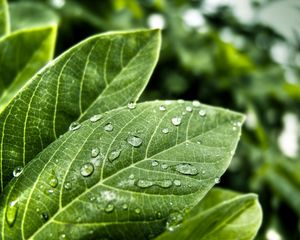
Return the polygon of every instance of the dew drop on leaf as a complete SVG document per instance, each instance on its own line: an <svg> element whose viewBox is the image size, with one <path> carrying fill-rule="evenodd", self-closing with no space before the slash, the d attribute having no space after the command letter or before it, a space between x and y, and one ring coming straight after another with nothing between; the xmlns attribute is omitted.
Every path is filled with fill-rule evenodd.
<svg viewBox="0 0 300 240"><path fill-rule="evenodd" d="M58 184L58 179L54 176L50 179L49 184L50 186L54 188L56 188Z"/></svg>
<svg viewBox="0 0 300 240"><path fill-rule="evenodd" d="M47 221L49 219L49 215L45 212L41 214L41 218L45 221Z"/></svg>
<svg viewBox="0 0 300 240"><path fill-rule="evenodd" d="M161 168L165 170L166 169L169 167L166 163L163 163L161 166Z"/></svg>
<svg viewBox="0 0 300 240"><path fill-rule="evenodd" d="M129 177L129 179L133 180L134 178L134 174L130 174Z"/></svg>
<svg viewBox="0 0 300 240"><path fill-rule="evenodd" d="M172 186L173 184L174 183L170 180L162 180L164 181L159 181L155 184L158 185L160 187L164 188L168 188Z"/></svg>
<svg viewBox="0 0 300 240"><path fill-rule="evenodd" d="M178 212L173 212L175 213L171 213L168 218L167 222L166 227L169 231L174 231L176 227L177 227L181 224L183 220L183 216L182 214Z"/></svg>
<svg viewBox="0 0 300 240"><path fill-rule="evenodd" d="M175 170L180 173L186 175L196 175L198 174L198 170L192 165L187 163L182 163L180 164L179 164L175 166Z"/></svg>
<svg viewBox="0 0 300 240"><path fill-rule="evenodd" d="M112 162L113 161L119 157L121 153L121 149L117 149L113 150L109 153L108 158L108 160Z"/></svg>
<svg viewBox="0 0 300 240"><path fill-rule="evenodd" d="M151 163L152 166L155 167L159 165L159 162L155 160L154 159Z"/></svg>
<svg viewBox="0 0 300 240"><path fill-rule="evenodd" d="M91 175L94 171L94 167L92 163L86 163L83 165L82 166L80 170L80 174L85 177L87 177Z"/></svg>
<svg viewBox="0 0 300 240"><path fill-rule="evenodd" d="M141 138L137 136L130 136L127 138L127 142L134 147L138 147L141 146L142 142L143 142Z"/></svg>
<svg viewBox="0 0 300 240"><path fill-rule="evenodd" d="M64 185L64 189L69 190L72 188L72 184L70 182L66 182Z"/></svg>
<svg viewBox="0 0 300 240"><path fill-rule="evenodd" d="M15 177L19 177L23 170L23 167L21 166L17 166L13 171L13 176Z"/></svg>
<svg viewBox="0 0 300 240"><path fill-rule="evenodd" d="M109 132L113 131L113 127L114 128L112 124L113 123L108 123L104 126L104 130L108 132Z"/></svg>
<svg viewBox="0 0 300 240"><path fill-rule="evenodd" d="M93 148L91 152L91 156L94 158L98 156L100 152L100 149L96 147L94 148Z"/></svg>
<svg viewBox="0 0 300 240"><path fill-rule="evenodd" d="M6 210L6 220L9 226L12 227L16 219L18 210L18 200L16 200L9 202L9 203Z"/></svg>
<svg viewBox="0 0 300 240"><path fill-rule="evenodd" d="M140 214L141 213L141 209L140 208L136 208L135 211L136 214Z"/></svg>
<svg viewBox="0 0 300 240"><path fill-rule="evenodd" d="M128 208L128 206L125 202L122 206L123 211L124 210L127 210Z"/></svg>
<svg viewBox="0 0 300 240"><path fill-rule="evenodd" d="M162 218L162 216L161 212L157 211L159 212L156 212L156 216L158 219Z"/></svg>
<svg viewBox="0 0 300 240"><path fill-rule="evenodd" d="M105 212L109 213L113 211L114 209L114 205L113 204L109 204L105 207L104 211L105 209Z"/></svg>
<svg viewBox="0 0 300 240"><path fill-rule="evenodd" d="M196 107L200 107L201 105L199 101L197 100L193 100L192 103L193 106Z"/></svg>
<svg viewBox="0 0 300 240"><path fill-rule="evenodd" d="M220 177L219 179L218 177L214 179L214 182L215 184L219 184L220 182Z"/></svg>
<svg viewBox="0 0 300 240"><path fill-rule="evenodd" d="M179 187L180 185L181 187L181 181L179 180L174 180L174 182L173 182L175 186Z"/></svg>
<svg viewBox="0 0 300 240"><path fill-rule="evenodd" d="M63 235L62 233L59 237L59 240L68 240L67 236L65 236L67 235L63 233Z"/></svg>
<svg viewBox="0 0 300 240"><path fill-rule="evenodd" d="M183 99L179 99L176 101L180 104L184 103L184 100Z"/></svg>
<svg viewBox="0 0 300 240"><path fill-rule="evenodd" d="M145 180L138 180L136 183L137 186L141 188L148 188L154 185L153 181Z"/></svg>
<svg viewBox="0 0 300 240"><path fill-rule="evenodd" d="M181 119L182 121L181 117L173 117L171 120L172 124L175 126L179 126L181 123Z"/></svg>
<svg viewBox="0 0 300 240"><path fill-rule="evenodd" d="M166 107L164 105L160 105L159 110L162 111L166 111Z"/></svg>
<svg viewBox="0 0 300 240"><path fill-rule="evenodd" d="M71 125L69 127L69 131L75 131L79 129L80 129L81 125L81 124L77 122L75 122L71 123Z"/></svg>
<svg viewBox="0 0 300 240"><path fill-rule="evenodd" d="M199 115L202 117L205 117L206 115L206 110L203 109L199 111Z"/></svg>
<svg viewBox="0 0 300 240"><path fill-rule="evenodd" d="M169 129L167 128L163 128L162 131L162 133L166 134L169 133Z"/></svg>
<svg viewBox="0 0 300 240"><path fill-rule="evenodd" d="M100 114L98 114L93 116L90 118L91 123L92 122L93 123L98 121L102 119L103 116Z"/></svg>
<svg viewBox="0 0 300 240"><path fill-rule="evenodd" d="M130 109L131 110L136 108L136 103L132 102L129 102L127 106L129 110Z"/></svg>
<svg viewBox="0 0 300 240"><path fill-rule="evenodd" d="M187 106L186 109L187 112L192 112L192 110L193 110L191 106Z"/></svg>

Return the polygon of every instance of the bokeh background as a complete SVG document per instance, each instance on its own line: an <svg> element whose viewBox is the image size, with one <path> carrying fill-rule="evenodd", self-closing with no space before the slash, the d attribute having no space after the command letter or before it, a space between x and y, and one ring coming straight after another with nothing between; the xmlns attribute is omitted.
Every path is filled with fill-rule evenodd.
<svg viewBox="0 0 300 240"><path fill-rule="evenodd" d="M57 55L87 37L100 32L141 28L162 28L163 42L159 63L141 101L157 99L197 99L206 104L215 105L246 113L247 119L240 144L229 169L221 179L219 186L242 192L256 192L263 207L264 218L257 239L279 240L284 239L300 239L300 160L299 156L300 116L300 0L96 0L21 0L9 2L16 29L28 24L37 25L59 20L59 28L56 52Z"/></svg>

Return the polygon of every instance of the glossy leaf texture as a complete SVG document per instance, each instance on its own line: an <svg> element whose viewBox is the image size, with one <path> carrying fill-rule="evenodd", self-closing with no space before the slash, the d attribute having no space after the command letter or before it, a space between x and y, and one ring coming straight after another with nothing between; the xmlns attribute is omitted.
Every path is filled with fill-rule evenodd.
<svg viewBox="0 0 300 240"><path fill-rule="evenodd" d="M12 99L31 77L47 63L53 58L57 28L54 24L53 26L46 26L39 28L24 29L13 33L1 39L0 40L0 113L2 112Z"/></svg>
<svg viewBox="0 0 300 240"><path fill-rule="evenodd" d="M183 219L179 226L173 226L167 231L155 239L158 240L164 240L175 239L186 240L190 239L197 240L216 240L220 239L233 240L237 239L242 240L249 240L254 238L262 222L262 210L255 194L241 194L221 189L215 188L210 191L198 205L192 210L190 214Z"/></svg>
<svg viewBox="0 0 300 240"><path fill-rule="evenodd" d="M1 176L1 188L12 178L13 169L24 165L49 144L66 131L71 123L76 120L84 120L96 113L100 113L118 107L126 105L137 100L148 82L158 58L160 46L160 30L140 30L128 32L114 32L94 36L78 44L60 56L37 73L10 103L0 115L0 150Z"/></svg>
<svg viewBox="0 0 300 240"><path fill-rule="evenodd" d="M1 37L9 33L10 32L10 28L9 15L7 1L5 0L0 0L0 37Z"/></svg>
<svg viewBox="0 0 300 240"><path fill-rule="evenodd" d="M35 2L34 4L26 2L13 2L9 4L10 19L11 25L11 30L14 31L21 29L27 28L31 28L42 27L48 25L57 25L59 21L58 17L55 12L48 7L41 3Z"/></svg>
<svg viewBox="0 0 300 240"><path fill-rule="evenodd" d="M192 207L198 203L212 187L227 168L233 155L239 139L244 116L231 111L200 104L199 102L170 101L154 101L113 110L101 115L97 115L79 125L73 124L70 131L51 144L24 168L23 172L8 185L1 200L1 227L2 239L57 239L61 236L71 239L139 239L152 238L163 232L171 214L182 214L183 209Z"/></svg>

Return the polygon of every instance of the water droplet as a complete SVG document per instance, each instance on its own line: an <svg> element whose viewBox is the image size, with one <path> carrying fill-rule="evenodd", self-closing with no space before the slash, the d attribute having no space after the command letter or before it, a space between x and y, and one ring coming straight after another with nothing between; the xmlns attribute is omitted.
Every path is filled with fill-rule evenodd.
<svg viewBox="0 0 300 240"><path fill-rule="evenodd" d="M178 212L173 212L175 213L171 213L168 218L166 228L170 231L174 231L176 227L177 227L181 224L183 220L183 216L182 214Z"/></svg>
<svg viewBox="0 0 300 240"><path fill-rule="evenodd" d="M125 202L122 206L123 210L127 210L128 208L128 206Z"/></svg>
<svg viewBox="0 0 300 240"><path fill-rule="evenodd" d="M166 107L164 105L160 105L159 110L162 111L166 111Z"/></svg>
<svg viewBox="0 0 300 240"><path fill-rule="evenodd" d="M102 119L103 116L100 114L99 114L92 116L90 119L91 123L92 121L93 123L98 121Z"/></svg>
<svg viewBox="0 0 300 240"><path fill-rule="evenodd" d="M151 163L152 166L154 167L159 165L159 162L155 160L154 159Z"/></svg>
<svg viewBox="0 0 300 240"><path fill-rule="evenodd" d="M6 211L6 220L9 226L12 227L16 219L18 210L18 200L13 200L15 201L11 201L8 205Z"/></svg>
<svg viewBox="0 0 300 240"><path fill-rule="evenodd" d="M201 105L201 104L198 100L194 100L193 102L192 100L192 105L195 107L200 107Z"/></svg>
<svg viewBox="0 0 300 240"><path fill-rule="evenodd" d="M108 123L104 126L104 130L108 132L109 132L113 131L113 127L112 123Z"/></svg>
<svg viewBox="0 0 300 240"><path fill-rule="evenodd" d="M174 183L170 180L162 180L164 181L159 181L155 184L158 186L164 188L168 188L172 186L173 184Z"/></svg>
<svg viewBox="0 0 300 240"><path fill-rule="evenodd" d="M140 214L141 213L141 209L137 208L136 207L135 212L136 214Z"/></svg>
<svg viewBox="0 0 300 240"><path fill-rule="evenodd" d="M163 163L161 166L161 168L165 170L166 169L169 167L166 163Z"/></svg>
<svg viewBox="0 0 300 240"><path fill-rule="evenodd" d="M129 102L127 106L129 110L130 109L131 110L136 108L136 103L132 102Z"/></svg>
<svg viewBox="0 0 300 240"><path fill-rule="evenodd" d="M174 180L174 182L173 182L175 186L179 187L180 185L181 187L181 181L179 180Z"/></svg>
<svg viewBox="0 0 300 240"><path fill-rule="evenodd" d="M92 163L86 163L83 165L82 166L80 170L80 174L85 177L87 177L91 175L94 171L94 167Z"/></svg>
<svg viewBox="0 0 300 240"><path fill-rule="evenodd" d="M181 123L181 117L173 117L171 120L172 124L175 126L179 126Z"/></svg>
<svg viewBox="0 0 300 240"><path fill-rule="evenodd" d="M56 188L58 184L58 179L54 176L50 179L49 184L50 186L54 188Z"/></svg>
<svg viewBox="0 0 300 240"><path fill-rule="evenodd" d="M199 139L197 142L197 144L201 144L202 143Z"/></svg>
<svg viewBox="0 0 300 240"><path fill-rule="evenodd" d="M53 194L54 193L53 189L49 189L48 191L47 189L48 194Z"/></svg>
<svg viewBox="0 0 300 240"><path fill-rule="evenodd" d="M145 180L138 180L136 183L137 186L141 188L148 188L154 185L153 181Z"/></svg>
<svg viewBox="0 0 300 240"><path fill-rule="evenodd" d="M219 179L218 177L214 179L215 184L219 184L220 182L220 177Z"/></svg>
<svg viewBox="0 0 300 240"><path fill-rule="evenodd" d="M119 157L121 153L121 149L117 149L112 151L111 151L108 157L108 160L112 162L113 161Z"/></svg>
<svg viewBox="0 0 300 240"><path fill-rule="evenodd" d="M104 211L105 209L105 212L109 213L113 211L114 209L114 205L113 204L109 204L105 207Z"/></svg>
<svg viewBox="0 0 300 240"><path fill-rule="evenodd" d="M71 123L71 125L69 127L69 131L74 131L78 130L81 126L81 124L77 122L75 122Z"/></svg>
<svg viewBox="0 0 300 240"><path fill-rule="evenodd" d="M178 99L177 102L181 104L185 102L184 101L183 99Z"/></svg>
<svg viewBox="0 0 300 240"><path fill-rule="evenodd" d="M135 174L130 174L129 177L129 179L133 180L135 176L133 175Z"/></svg>
<svg viewBox="0 0 300 240"><path fill-rule="evenodd" d="M68 239L66 235L67 234L62 233L64 234L62 234L59 236L59 240L67 240Z"/></svg>
<svg viewBox="0 0 300 240"><path fill-rule="evenodd" d="M187 163L182 163L180 164L179 164L175 166L175 170L180 173L186 175L196 175L198 174L198 170L192 165Z"/></svg>
<svg viewBox="0 0 300 240"><path fill-rule="evenodd" d="M23 170L23 167L21 166L17 166L13 171L13 176L15 177L19 177Z"/></svg>
<svg viewBox="0 0 300 240"><path fill-rule="evenodd" d="M202 174L205 174L207 172L204 170L202 170Z"/></svg>
<svg viewBox="0 0 300 240"><path fill-rule="evenodd" d="M172 101L170 100L165 100L165 104L168 105L172 104Z"/></svg>
<svg viewBox="0 0 300 240"><path fill-rule="evenodd" d="M156 212L156 216L158 219L162 218L162 216L161 212Z"/></svg>
<svg viewBox="0 0 300 240"><path fill-rule="evenodd" d="M98 156L100 152L100 149L96 147L94 148L93 148L91 152L91 156L94 158Z"/></svg>
<svg viewBox="0 0 300 240"><path fill-rule="evenodd" d="M202 109L199 111L199 115L202 117L205 117L206 115L206 110Z"/></svg>
<svg viewBox="0 0 300 240"><path fill-rule="evenodd" d="M186 109L187 112L192 112L192 110L193 110L191 106L187 106Z"/></svg>
<svg viewBox="0 0 300 240"><path fill-rule="evenodd" d="M130 136L127 138L127 142L134 147L139 147L142 143L143 142L141 138L137 136Z"/></svg>
<svg viewBox="0 0 300 240"><path fill-rule="evenodd" d="M169 129L167 128L163 128L162 131L162 133L166 134L169 133Z"/></svg>
<svg viewBox="0 0 300 240"><path fill-rule="evenodd" d="M64 189L69 190L72 188L72 184L70 182L66 182L64 185Z"/></svg>
<svg viewBox="0 0 300 240"><path fill-rule="evenodd" d="M48 214L44 212L44 213L41 214L41 218L46 221L49 219L49 215Z"/></svg>
<svg viewBox="0 0 300 240"><path fill-rule="evenodd" d="M236 131L237 129L238 128L234 126L232 127L233 131Z"/></svg>

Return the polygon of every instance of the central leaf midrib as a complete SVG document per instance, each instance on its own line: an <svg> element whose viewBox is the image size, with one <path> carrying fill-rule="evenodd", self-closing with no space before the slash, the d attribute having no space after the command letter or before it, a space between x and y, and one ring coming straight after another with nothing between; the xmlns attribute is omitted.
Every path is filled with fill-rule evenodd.
<svg viewBox="0 0 300 240"><path fill-rule="evenodd" d="M131 165L127 167L122 169L115 174L112 175L102 181L101 180L97 183L83 192L78 195L68 203L57 211L49 220L32 234L30 238L34 237L37 233L38 233L46 226L51 223L51 221L55 219L55 217L61 213L62 212L72 204L79 198L81 197L92 190L96 187L110 179L110 178L115 176L115 175L120 173L137 164L145 160L144 158L143 160L142 160ZM194 139L202 135L202 134L206 134L223 126L223 124L227 123L227 121L226 121L221 124L218 125L218 126L211 129L205 132L201 132L200 134L182 142L169 148L154 154L154 155L150 157L150 158L154 157L159 154L160 154L165 151L167 151L171 149ZM24 215L26 214L24 210ZM164 113L167 114L167 113L168 112ZM96 129L92 130L95 131L95 130ZM143 112L146 110L142 111ZM73 158L73 160L72 163L74 160Z"/></svg>

